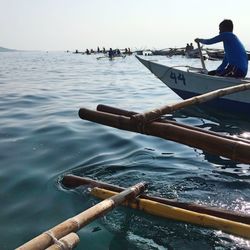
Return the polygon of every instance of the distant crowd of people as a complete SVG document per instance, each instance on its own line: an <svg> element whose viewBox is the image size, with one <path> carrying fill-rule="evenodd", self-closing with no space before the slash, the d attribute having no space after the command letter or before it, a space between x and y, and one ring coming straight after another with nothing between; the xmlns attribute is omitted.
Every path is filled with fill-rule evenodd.
<svg viewBox="0 0 250 250"><path fill-rule="evenodd" d="M111 48L107 51L104 46L101 50L100 47L97 47L97 50L95 51L92 49L86 49L84 53L88 55L98 53L104 53L104 54L108 53L109 57L110 57L117 55L126 54L128 55L133 53L131 51L130 48L127 48L123 49L122 54L120 49L113 49ZM76 53L80 53L77 49L75 52Z"/></svg>

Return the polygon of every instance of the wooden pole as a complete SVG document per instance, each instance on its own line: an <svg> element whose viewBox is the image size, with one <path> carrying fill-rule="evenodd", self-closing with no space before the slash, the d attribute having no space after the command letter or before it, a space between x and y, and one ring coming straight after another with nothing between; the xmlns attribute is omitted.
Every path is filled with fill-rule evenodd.
<svg viewBox="0 0 250 250"><path fill-rule="evenodd" d="M185 209L191 211L197 212L214 216L229 220L243 223L250 224L250 215L245 214L218 208L212 207L208 207L192 203L188 203L182 202L172 199L168 199L157 197L152 197L141 193L140 198L157 202L167 205L169 205ZM116 192L120 192L124 190L124 188L114 185L99 181L84 177L73 175L67 175L63 177L62 182L63 185L68 188L74 188L78 187L82 185L88 185L92 187L97 187L107 189Z"/></svg>
<svg viewBox="0 0 250 250"><path fill-rule="evenodd" d="M75 233L71 233L63 237L58 241L54 244L47 248L45 249L48 250L70 250L76 247L80 241L79 236Z"/></svg>
<svg viewBox="0 0 250 250"><path fill-rule="evenodd" d="M184 128L191 129L189 130L198 131L207 134L213 135L219 137L228 139L240 142L250 143L250 141L246 139L238 137L235 137L227 135L217 133L209 130L205 130L201 128L180 123L175 121L163 119L159 118L157 121L163 123L172 124L179 127ZM126 116L126 117L130 117L137 114L140 114L133 111L129 111L107 105L99 104L97 107L97 111L99 111L112 114Z"/></svg>
<svg viewBox="0 0 250 250"><path fill-rule="evenodd" d="M128 206L132 208L141 210L147 213L165 218L176 220L206 227L217 229L221 230L227 233L232 234L249 239L250 239L250 225L242 223L227 220L223 219L217 217L195 212L192 212L184 209L178 208L171 206L148 200L139 198L134 201L125 202L124 205ZM107 190L98 188L94 188L91 192L92 195L101 199L105 199L117 193Z"/></svg>
<svg viewBox="0 0 250 250"><path fill-rule="evenodd" d="M210 153L220 155L238 162L246 163L250 163L250 144L242 142L235 141L204 133L198 131L194 131L186 128L182 128L171 124L167 124L158 122L153 122L149 124L146 124L142 127L138 126L138 124L129 118L124 116L119 116L102 112L89 110L82 107L79 111L80 118L108 126L130 131L149 135L154 136L173 141L181 143L189 146L198 148Z"/></svg>
<svg viewBox="0 0 250 250"><path fill-rule="evenodd" d="M200 48L200 43L198 42L196 42L198 47L200 57L203 70L203 73L207 73L207 70L205 66L204 59L202 53L201 46Z"/></svg>
<svg viewBox="0 0 250 250"><path fill-rule="evenodd" d="M49 230L49 231L45 232L33 239L21 246L16 249L19 250L43 250L47 248L64 236L69 234L69 233L78 231L84 226L88 224L97 218L105 214L123 202L128 199L133 199L139 195L145 189L146 185L145 183L139 183L132 187L128 188L120 193L101 202L92 207L73 217L65 221Z"/></svg>
<svg viewBox="0 0 250 250"><path fill-rule="evenodd" d="M141 123L148 123L158 119L163 115L174 112L174 111L182 109L192 105L199 104L210 101L210 100L238 92L248 90L250 89L250 83L245 83L238 85L229 87L215 90L207 93L196 96L171 105L167 105L151 111L139 114L134 115L130 118L136 120Z"/></svg>

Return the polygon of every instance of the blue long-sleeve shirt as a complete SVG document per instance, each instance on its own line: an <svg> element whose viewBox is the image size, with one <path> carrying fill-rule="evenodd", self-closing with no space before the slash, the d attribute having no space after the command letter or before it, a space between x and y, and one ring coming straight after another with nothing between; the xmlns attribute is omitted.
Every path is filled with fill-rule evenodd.
<svg viewBox="0 0 250 250"><path fill-rule="evenodd" d="M239 69L245 74L247 74L248 68L248 57L245 48L236 35L231 32L223 32L216 36L210 39L200 39L200 43L208 45L223 42L225 54L222 63L218 68L217 71L221 71L229 64L235 66Z"/></svg>

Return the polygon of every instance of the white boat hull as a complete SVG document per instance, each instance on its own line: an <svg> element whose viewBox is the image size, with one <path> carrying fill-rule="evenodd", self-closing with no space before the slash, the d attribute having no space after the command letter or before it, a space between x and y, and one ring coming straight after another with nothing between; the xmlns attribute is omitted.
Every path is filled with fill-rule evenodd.
<svg viewBox="0 0 250 250"><path fill-rule="evenodd" d="M185 99L219 89L245 83L250 83L250 79L244 79L228 78L208 75L194 72L190 72L182 70L177 69L173 67L169 67L165 65L160 64L137 57L140 62L145 66L158 78L170 88L178 95L183 99ZM235 112L250 115L250 90L247 90L225 96L225 97L218 98L208 102L204 105L215 108L219 111Z"/></svg>

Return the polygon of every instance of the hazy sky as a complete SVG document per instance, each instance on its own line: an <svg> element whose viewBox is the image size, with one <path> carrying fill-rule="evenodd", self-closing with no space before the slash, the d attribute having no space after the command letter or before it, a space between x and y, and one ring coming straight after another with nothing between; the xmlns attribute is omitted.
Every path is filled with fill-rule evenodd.
<svg viewBox="0 0 250 250"><path fill-rule="evenodd" d="M151 0L57 0L0 0L0 46L16 49L47 50L84 50L88 48L96 49L97 46L114 47L122 48L126 47L135 48L157 48L180 47L185 46L186 43L192 42L195 37L205 38L210 38L218 33L218 24L224 19L232 19L234 23L234 33L237 34L245 46L247 50L250 50L250 0L211 0L207 1L191 0ZM216 45L213 47L220 47L220 45Z"/></svg>

